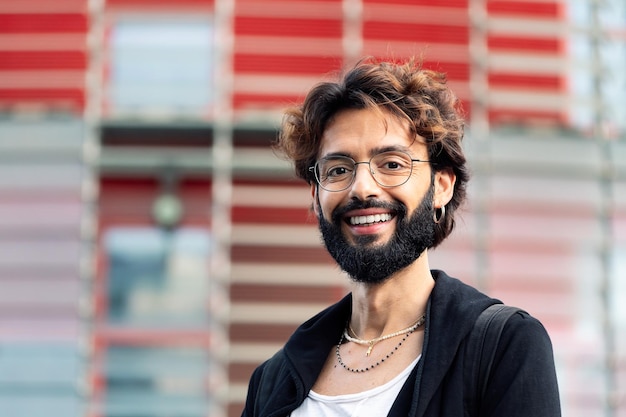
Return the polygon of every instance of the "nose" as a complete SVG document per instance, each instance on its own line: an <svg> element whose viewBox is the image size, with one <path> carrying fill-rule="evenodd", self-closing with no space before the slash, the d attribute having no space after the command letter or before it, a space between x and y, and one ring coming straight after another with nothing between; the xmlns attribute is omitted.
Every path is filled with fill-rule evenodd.
<svg viewBox="0 0 626 417"><path fill-rule="evenodd" d="M380 187L374 178L369 165L369 162L357 162L355 168L355 176L352 184L350 188L350 197L362 200L378 195L380 191ZM363 167L359 170L360 165Z"/></svg>

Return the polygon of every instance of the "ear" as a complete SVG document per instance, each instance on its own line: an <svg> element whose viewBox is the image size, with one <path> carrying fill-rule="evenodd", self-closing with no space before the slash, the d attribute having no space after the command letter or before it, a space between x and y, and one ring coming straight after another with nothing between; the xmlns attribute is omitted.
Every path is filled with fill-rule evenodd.
<svg viewBox="0 0 626 417"><path fill-rule="evenodd" d="M313 208L313 210L317 218L319 218L321 214L319 211L319 205L320 207L319 200L318 187L316 183L314 182L310 185L312 200L313 200L312 204Z"/></svg>
<svg viewBox="0 0 626 417"><path fill-rule="evenodd" d="M447 168L436 172L434 182L435 191L434 196L434 207L439 208L446 205L452 198L454 193L454 187L456 180L456 176L451 168Z"/></svg>

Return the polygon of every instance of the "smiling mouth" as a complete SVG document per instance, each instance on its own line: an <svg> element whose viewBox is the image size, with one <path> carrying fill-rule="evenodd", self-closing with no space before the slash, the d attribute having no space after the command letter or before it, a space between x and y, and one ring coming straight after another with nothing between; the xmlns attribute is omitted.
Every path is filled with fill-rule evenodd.
<svg viewBox="0 0 626 417"><path fill-rule="evenodd" d="M349 218L348 221L349 225L358 226L369 225L377 223L381 223L389 221L393 218L392 214L388 213L383 213L381 214L370 215L362 216L354 216Z"/></svg>

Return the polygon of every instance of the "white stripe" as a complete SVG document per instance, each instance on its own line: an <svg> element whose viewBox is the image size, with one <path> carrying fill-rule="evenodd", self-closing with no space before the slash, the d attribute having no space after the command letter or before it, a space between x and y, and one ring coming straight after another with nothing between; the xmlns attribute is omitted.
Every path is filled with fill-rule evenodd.
<svg viewBox="0 0 626 417"><path fill-rule="evenodd" d="M318 231L315 226L310 226L288 225L284 226L272 225L247 225L235 224L232 229L232 244L248 244L266 246L312 247L317 248L322 246Z"/></svg>
<svg viewBox="0 0 626 417"><path fill-rule="evenodd" d="M232 267L232 271L231 275L232 283L251 284L286 285L300 285L329 286L338 285L347 286L349 283L349 278L336 265L286 264L280 264L272 263L268 264L252 263L234 263Z"/></svg>
<svg viewBox="0 0 626 417"><path fill-rule="evenodd" d="M85 88L86 75L86 71L60 70L41 70L37 71L0 71L0 88L18 88L27 89L50 88L54 89L69 88Z"/></svg>
<svg viewBox="0 0 626 417"><path fill-rule="evenodd" d="M295 182L293 184L300 184L300 186L289 187L285 186L253 186L235 185L233 189L232 204L235 206L296 208L308 208L311 203L311 194L309 186L301 180L299 183Z"/></svg>
<svg viewBox="0 0 626 417"><path fill-rule="evenodd" d="M236 12L237 16L250 17L290 18L315 18L338 19L342 19L342 11L340 3L336 3L309 1L302 1L298 2L292 1L288 2L282 1L273 1L254 1L238 2L238 6Z"/></svg>
<svg viewBox="0 0 626 417"><path fill-rule="evenodd" d="M61 50L66 51L68 50L81 51L85 50L87 46L85 34L55 33L46 33L45 35L39 34L0 34L0 51L50 51ZM9 3L19 3L17 1Z"/></svg>
<svg viewBox="0 0 626 417"><path fill-rule="evenodd" d="M305 94L315 85L321 81L320 77L312 76L297 76L286 72L285 74L265 75L261 74L251 75L235 74L234 83L234 92L241 92L274 95L286 94L301 95Z"/></svg>
<svg viewBox="0 0 626 417"><path fill-rule="evenodd" d="M512 89L508 90L495 89L491 88L489 92L489 99L488 103L491 108L502 108L535 111L554 111L563 112L567 111L568 105L568 98L566 94L542 92L538 90L522 91Z"/></svg>
<svg viewBox="0 0 626 417"><path fill-rule="evenodd" d="M250 363L255 364L263 361L269 358L283 346L284 342L279 342L277 343L231 343L229 349L229 361L232 363Z"/></svg>
<svg viewBox="0 0 626 417"><path fill-rule="evenodd" d="M490 34L507 35L521 35L535 37L563 37L570 36L571 32L574 28L567 25L565 21L555 19L534 17L530 18L519 18L513 17L509 18L497 17L489 17L487 21L488 27Z"/></svg>
<svg viewBox="0 0 626 417"><path fill-rule="evenodd" d="M507 71L518 73L525 73L533 75L551 75L564 76L567 74L569 63L564 57L554 55L525 53L504 53L490 52L488 59L488 67L490 72Z"/></svg>
<svg viewBox="0 0 626 417"><path fill-rule="evenodd" d="M292 303L283 303L279 304L275 303L249 302L236 302L231 304L231 311L230 322L234 324L238 323L257 324L280 324L299 325L331 304L330 300L328 304L318 303L306 303L302 302Z"/></svg>

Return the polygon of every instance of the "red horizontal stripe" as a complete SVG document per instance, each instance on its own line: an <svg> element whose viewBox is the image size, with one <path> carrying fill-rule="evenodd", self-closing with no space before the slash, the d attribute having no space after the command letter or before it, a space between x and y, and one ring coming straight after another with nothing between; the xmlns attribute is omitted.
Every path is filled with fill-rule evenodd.
<svg viewBox="0 0 626 417"><path fill-rule="evenodd" d="M236 35L253 35L276 36L332 38L341 38L343 33L342 26L343 24L341 19L315 19L293 18L276 18L240 16L235 18L234 23L234 31Z"/></svg>
<svg viewBox="0 0 626 417"><path fill-rule="evenodd" d="M211 6L214 4L214 0L107 0L106 3L107 7L114 6L195 6Z"/></svg>
<svg viewBox="0 0 626 417"><path fill-rule="evenodd" d="M469 80L470 72L470 65L467 63L434 62L426 61L423 65L424 68L434 70L440 72L445 73L448 80L466 81Z"/></svg>
<svg viewBox="0 0 626 417"><path fill-rule="evenodd" d="M228 375L230 383L248 383L251 375L254 370L258 365L258 363L236 363L230 362L228 368ZM236 414L237 417L240 416L240 413L243 407L239 409L239 414ZM280 342L283 342L287 339L281 339Z"/></svg>
<svg viewBox="0 0 626 417"><path fill-rule="evenodd" d="M342 59L338 57L302 56L292 56L249 54L236 54L234 58L234 68L235 72L257 73L268 74L325 74L341 67L342 63Z"/></svg>
<svg viewBox="0 0 626 417"><path fill-rule="evenodd" d="M134 191L140 189L146 189L146 192L152 194L157 190L159 185L156 179L152 178L135 178L131 179L109 178L101 178L101 193L107 193L105 192L116 193L125 190Z"/></svg>
<svg viewBox="0 0 626 417"><path fill-rule="evenodd" d="M280 201L276 202L277 207L234 207L232 211L232 219L234 223L262 223L285 224L315 224L316 220L307 208L292 208L280 207Z"/></svg>
<svg viewBox="0 0 626 417"><path fill-rule="evenodd" d="M491 0L487 2L487 9L489 14L496 15L521 15L539 17L557 18L561 16L561 7L558 2L554 2L538 1L534 2L526 1L513 1Z"/></svg>
<svg viewBox="0 0 626 417"><path fill-rule="evenodd" d="M555 54L562 53L562 43L559 39L553 38L522 38L518 37L496 36L493 35L488 37L488 47L491 49L496 50L540 52L553 53Z"/></svg>
<svg viewBox="0 0 626 417"><path fill-rule="evenodd" d="M301 302L316 303L333 303L345 294L345 289L340 286L321 286L289 285L271 285L249 284L235 284L231 284L230 291L231 300L235 302L249 302L253 301L279 303Z"/></svg>
<svg viewBox="0 0 626 417"><path fill-rule="evenodd" d="M81 89L0 89L0 99L7 100L7 99L22 100L43 100L47 101L64 100L66 99L71 101L84 102L84 91Z"/></svg>
<svg viewBox="0 0 626 417"><path fill-rule="evenodd" d="M511 109L493 109L489 111L489 121L495 125L501 124L502 125L512 124L521 125L544 124L561 126L566 123L566 117L564 113L553 111L538 111Z"/></svg>
<svg viewBox="0 0 626 417"><path fill-rule="evenodd" d="M384 2L385 4L422 6L437 7L464 8L468 8L468 0L385 0ZM373 3L380 4L382 0L363 0L363 4Z"/></svg>
<svg viewBox="0 0 626 417"><path fill-rule="evenodd" d="M88 28L88 19L85 14L75 13L41 14L36 14L0 14L0 33L66 33L87 32Z"/></svg>
<svg viewBox="0 0 626 417"><path fill-rule="evenodd" d="M274 108L281 109L302 103L305 97L301 95L287 95L278 93L277 95L262 94L234 93L233 98L233 105L236 109L257 108L267 110L268 106Z"/></svg>
<svg viewBox="0 0 626 417"><path fill-rule="evenodd" d="M83 110L85 103L85 99L84 92L79 89L0 89L0 100L4 103L12 103L16 104L25 102L32 103L40 103L49 106Z"/></svg>
<svg viewBox="0 0 626 417"><path fill-rule="evenodd" d="M231 249L231 258L233 262L248 262L271 263L301 263L326 264L334 262L329 254L322 246L318 247L299 247L297 246L287 247L244 245L234 245Z"/></svg>
<svg viewBox="0 0 626 417"><path fill-rule="evenodd" d="M45 69L64 69L85 70L87 66L87 57L84 51L0 51L0 70L22 70Z"/></svg>
<svg viewBox="0 0 626 417"><path fill-rule="evenodd" d="M489 87L508 87L528 89L555 90L561 90L564 86L564 80L560 76L540 75L517 74L503 73L491 74L488 77Z"/></svg>
<svg viewBox="0 0 626 417"><path fill-rule="evenodd" d="M412 23L390 22L370 21L363 24L363 37L366 39L382 39L388 41L398 40L414 42L417 44L432 43L468 44L469 40L469 30L467 26L453 26L442 24L426 24Z"/></svg>
<svg viewBox="0 0 626 417"><path fill-rule="evenodd" d="M249 4L255 4L262 3L264 0L236 0L236 7L245 8ZM273 0L273 3L284 3L294 5L292 4L305 3L309 3L313 0ZM342 3L343 0L314 0L315 2L336 3Z"/></svg>
<svg viewBox="0 0 626 417"><path fill-rule="evenodd" d="M303 181L295 179L261 178L244 178L235 180L235 185L251 185L263 187L264 186L278 186L285 187L285 190L300 190L304 188L308 190L308 187Z"/></svg>

